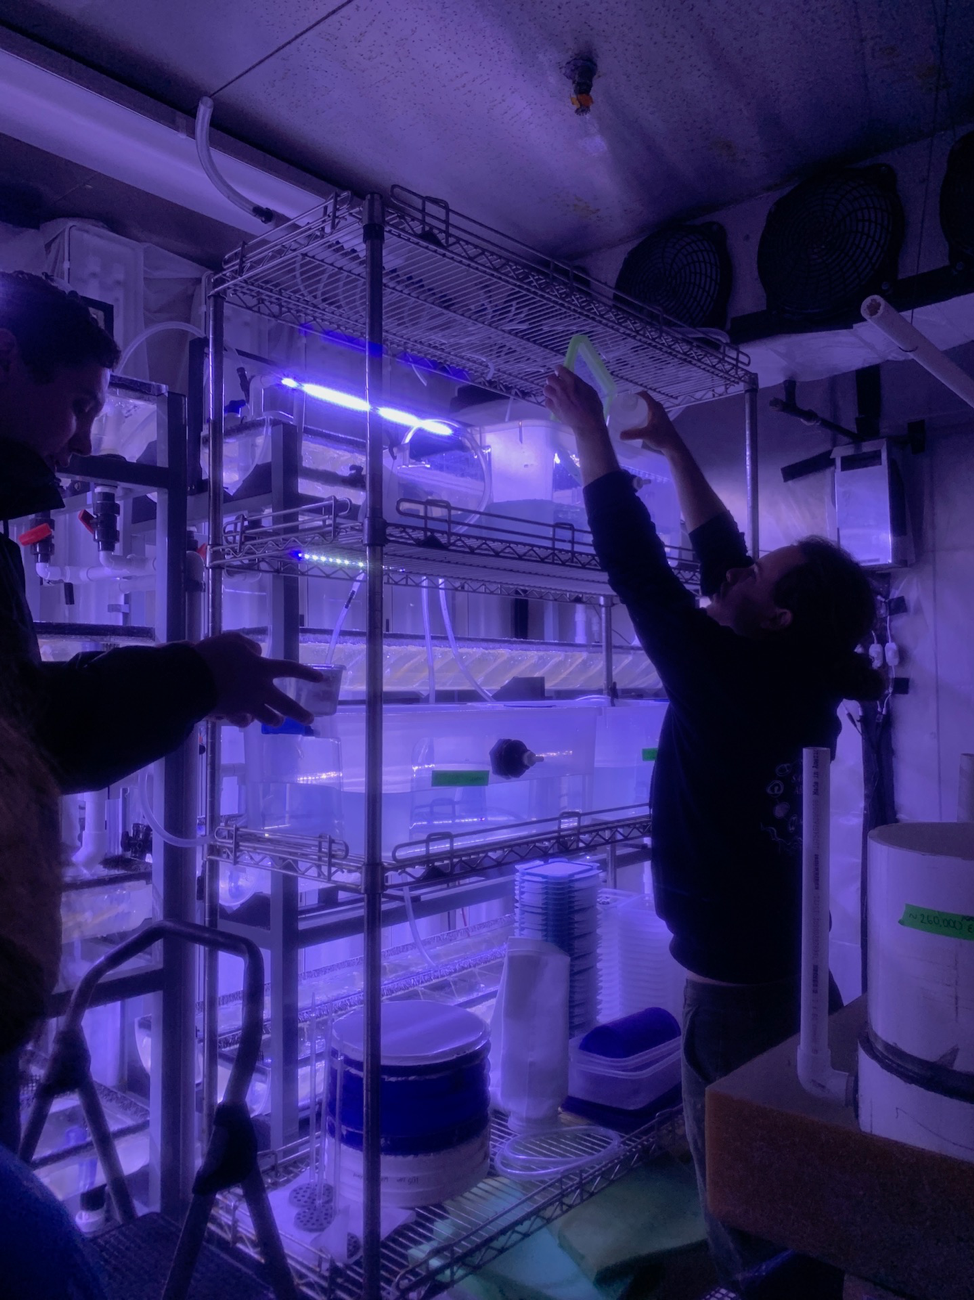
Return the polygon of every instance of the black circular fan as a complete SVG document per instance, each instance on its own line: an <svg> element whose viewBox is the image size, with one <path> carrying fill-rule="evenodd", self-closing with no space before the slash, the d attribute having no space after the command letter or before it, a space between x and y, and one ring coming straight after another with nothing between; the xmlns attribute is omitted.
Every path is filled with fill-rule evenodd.
<svg viewBox="0 0 974 1300"><path fill-rule="evenodd" d="M731 267L726 248L725 231L716 222L702 225L669 227L648 236L627 253L615 285L618 294L655 308L681 323L693 327L720 327L724 326L731 282Z"/></svg>
<svg viewBox="0 0 974 1300"><path fill-rule="evenodd" d="M949 154L946 172L940 194L940 217L942 229L950 248L952 261L959 257L974 258L974 132L970 132L956 141Z"/></svg>
<svg viewBox="0 0 974 1300"><path fill-rule="evenodd" d="M903 231L903 212L895 187L895 175L889 167L838 170L803 182L772 206L758 248L758 273L765 290L769 310L791 317L822 321L859 305L862 299L894 279Z"/></svg>

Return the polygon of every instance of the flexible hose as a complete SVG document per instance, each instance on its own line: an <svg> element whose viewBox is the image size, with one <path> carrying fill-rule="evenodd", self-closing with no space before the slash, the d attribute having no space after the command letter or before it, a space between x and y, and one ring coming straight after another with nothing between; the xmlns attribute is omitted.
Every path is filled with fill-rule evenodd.
<svg viewBox="0 0 974 1300"><path fill-rule="evenodd" d="M436 962L424 945L419 932L409 889L403 887L403 896L406 914L412 936L417 949L428 965L433 966Z"/></svg>
<svg viewBox="0 0 974 1300"><path fill-rule="evenodd" d="M166 830L154 814L148 792L148 770L144 769L139 775L138 788L145 818L151 829L167 843L178 848L198 848L205 840L206 836L200 836L193 838L183 838L175 836Z"/></svg>
<svg viewBox="0 0 974 1300"><path fill-rule="evenodd" d="M421 589L421 603L428 672L428 697L431 704L435 703L436 694L435 679L435 661L432 641L428 582L423 582Z"/></svg>
<svg viewBox="0 0 974 1300"><path fill-rule="evenodd" d="M206 334L202 329L187 322L179 321L165 321L147 327L130 342L123 351L115 368L115 373L125 375L124 367L138 348L149 339L157 334L167 330L178 330L183 331L197 338L205 338Z"/></svg>
<svg viewBox="0 0 974 1300"><path fill-rule="evenodd" d="M205 174L217 190L229 201L266 225L271 223L276 219L273 210L256 204L231 186L217 168L211 153L209 143L209 131L214 105L212 99L207 96L200 100L197 110L195 122L195 140L198 159Z"/></svg>
<svg viewBox="0 0 974 1300"><path fill-rule="evenodd" d="M364 572L359 574L353 579L348 595L336 620L327 654L326 664L331 666L334 662L334 656L344 623L350 608L358 591L366 576Z"/></svg>
<svg viewBox="0 0 974 1300"><path fill-rule="evenodd" d="M472 687L486 700L492 702L493 697L475 678L461 657L451 621L444 582L441 578L438 582L440 605L447 637L455 661L463 676Z"/></svg>

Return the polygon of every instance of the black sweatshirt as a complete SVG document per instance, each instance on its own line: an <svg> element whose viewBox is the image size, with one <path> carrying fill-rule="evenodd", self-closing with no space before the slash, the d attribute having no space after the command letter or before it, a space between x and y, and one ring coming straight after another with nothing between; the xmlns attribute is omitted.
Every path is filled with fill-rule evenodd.
<svg viewBox="0 0 974 1300"><path fill-rule="evenodd" d="M191 646L129 647L79 655L64 663L42 663L26 595L21 547L13 538L0 536L0 705L10 717L21 722L45 754L64 793L103 788L175 749L215 704L216 687L207 664ZM25 446L0 440L0 519L20 518L36 511L63 507L55 477L39 456Z"/></svg>
<svg viewBox="0 0 974 1300"><path fill-rule="evenodd" d="M814 661L774 634L763 640L746 639L711 619L673 573L655 529L626 472L603 475L585 489L586 506L598 556L614 591L625 604L644 649L659 673L669 701L661 735L652 789L652 866L656 907L673 935L671 950L682 967L708 978L735 983L759 983L797 975L800 948L801 888L801 750L806 746L834 747L839 730L836 695L827 687ZM728 569L752 563L732 517L724 512L694 531L690 538L700 564L703 595L716 593Z"/></svg>

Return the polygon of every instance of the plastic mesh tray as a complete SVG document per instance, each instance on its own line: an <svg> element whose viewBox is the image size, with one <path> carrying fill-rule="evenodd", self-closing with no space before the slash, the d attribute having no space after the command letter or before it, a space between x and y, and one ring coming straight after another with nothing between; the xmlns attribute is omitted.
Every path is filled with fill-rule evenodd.
<svg viewBox="0 0 974 1300"><path fill-rule="evenodd" d="M175 1252L180 1229L158 1214L147 1214L130 1223L119 1226L96 1238L92 1244L101 1264L108 1300L160 1300ZM272 1300L274 1295L247 1266L237 1262L221 1249L204 1243L195 1269L189 1291L190 1300Z"/></svg>

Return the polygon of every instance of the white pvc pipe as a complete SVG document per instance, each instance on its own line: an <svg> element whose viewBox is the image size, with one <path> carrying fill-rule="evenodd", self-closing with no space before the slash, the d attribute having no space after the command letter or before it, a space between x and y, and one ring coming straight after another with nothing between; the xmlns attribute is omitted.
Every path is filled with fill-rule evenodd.
<svg viewBox="0 0 974 1300"><path fill-rule="evenodd" d="M80 846L71 859L77 866L94 866L101 862L108 854L109 846L109 834L107 826L107 789L88 792L83 795L84 815L84 826Z"/></svg>
<svg viewBox="0 0 974 1300"><path fill-rule="evenodd" d="M828 1029L829 963L829 910L830 750L814 747L803 749L802 935L801 956L801 1017L797 1064L798 1077L804 1088L814 1096L849 1106L852 1101L853 1075L832 1068Z"/></svg>
<svg viewBox="0 0 974 1300"><path fill-rule="evenodd" d="M922 365L925 369L970 406L974 408L974 379L948 358L884 299L876 294L864 300L861 309L863 318L879 330L905 353Z"/></svg>
<svg viewBox="0 0 974 1300"><path fill-rule="evenodd" d="M102 551L99 555L101 565L108 570L111 575L128 578L139 577L156 573L156 560L152 557L130 555L126 556L118 556L111 552Z"/></svg>
<svg viewBox="0 0 974 1300"><path fill-rule="evenodd" d="M114 579L130 582L152 578L156 570L156 561L153 557L135 556L118 556L108 552L101 552L98 564L86 566L61 566L38 562L35 567L37 575L43 580L52 583L61 582L78 584L109 579Z"/></svg>

